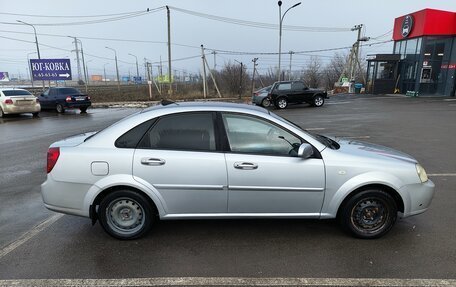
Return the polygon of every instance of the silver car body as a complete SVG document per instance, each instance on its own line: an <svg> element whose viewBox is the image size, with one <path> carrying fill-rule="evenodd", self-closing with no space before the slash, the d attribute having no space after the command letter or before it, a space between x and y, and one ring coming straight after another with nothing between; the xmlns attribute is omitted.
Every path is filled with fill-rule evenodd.
<svg viewBox="0 0 456 287"><path fill-rule="evenodd" d="M274 217L301 218L335 218L344 199L359 188L367 186L381 186L391 191L399 202L398 207L404 217L422 213L428 208L434 193L434 184L429 180L422 182L417 174L417 161L409 155L384 147L361 142L339 139L340 149L332 149L304 130L262 108L238 104L216 103L182 103L154 107L126 118L95 134L91 133L75 136L52 144L51 147L60 147L60 157L42 185L42 196L47 208L59 212L87 217L91 216L91 208L97 196L104 191L116 186L131 187L144 193L156 204L160 219L205 218ZM166 150L124 149L115 147L115 141L132 128L148 120L169 114L196 111L212 111L244 114L264 119L299 136L320 152L321 158L280 157L228 152L201 152ZM253 163L257 165L256 169L235 169L237 163ZM160 159L164 162L149 166L141 163L144 158Z"/></svg>

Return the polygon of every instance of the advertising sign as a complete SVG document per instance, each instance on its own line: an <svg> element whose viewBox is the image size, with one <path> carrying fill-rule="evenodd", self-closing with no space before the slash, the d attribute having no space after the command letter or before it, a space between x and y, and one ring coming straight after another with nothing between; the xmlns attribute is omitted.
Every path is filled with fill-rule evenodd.
<svg viewBox="0 0 456 287"><path fill-rule="evenodd" d="M70 59L31 59L30 64L32 71L33 81L45 80L72 80L71 71Z"/></svg>
<svg viewBox="0 0 456 287"><path fill-rule="evenodd" d="M10 81L9 77L8 72L0 72L0 82L6 82Z"/></svg>
<svg viewBox="0 0 456 287"><path fill-rule="evenodd" d="M103 77L102 79L102 75L92 75L91 78L92 81L102 81Z"/></svg>

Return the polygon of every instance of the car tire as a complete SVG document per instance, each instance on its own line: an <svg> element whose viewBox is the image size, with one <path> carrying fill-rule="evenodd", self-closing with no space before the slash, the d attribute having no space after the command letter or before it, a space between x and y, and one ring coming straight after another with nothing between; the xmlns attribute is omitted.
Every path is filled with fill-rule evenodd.
<svg viewBox="0 0 456 287"><path fill-rule="evenodd" d="M56 106L56 111L59 113L63 113L65 112L65 108L62 106L64 105L58 104Z"/></svg>
<svg viewBox="0 0 456 287"><path fill-rule="evenodd" d="M102 199L98 211L98 217L104 230L113 237L118 239L127 240L139 238L148 233L151 228L155 215L155 209L150 203L148 199L143 195L137 192L129 190L119 190L111 193Z"/></svg>
<svg viewBox="0 0 456 287"><path fill-rule="evenodd" d="M277 108L281 109L285 109L288 105L288 102L286 98L285 97L281 97L277 99L275 104Z"/></svg>
<svg viewBox="0 0 456 287"><path fill-rule="evenodd" d="M321 95L318 95L314 96L313 100L312 105L316 107L320 107L323 106L325 101L323 96Z"/></svg>
<svg viewBox="0 0 456 287"><path fill-rule="evenodd" d="M86 113L87 109L87 107L81 107L80 110L81 113Z"/></svg>
<svg viewBox="0 0 456 287"><path fill-rule="evenodd" d="M354 195L347 200L345 202L341 207L339 214L339 220L344 230L355 237L365 239L371 239L378 238L386 234L393 226L397 218L398 207L395 201L391 195L381 190L365 190Z"/></svg>
<svg viewBox="0 0 456 287"><path fill-rule="evenodd" d="M33 113L32 114L33 117L38 117L39 116L39 112L35 112Z"/></svg>
<svg viewBox="0 0 456 287"><path fill-rule="evenodd" d="M1 107L0 108L0 118L4 118L5 116L5 115Z"/></svg>
<svg viewBox="0 0 456 287"><path fill-rule="evenodd" d="M271 106L271 100L268 98L264 98L261 103L261 107L262 106L265 108L267 108Z"/></svg>

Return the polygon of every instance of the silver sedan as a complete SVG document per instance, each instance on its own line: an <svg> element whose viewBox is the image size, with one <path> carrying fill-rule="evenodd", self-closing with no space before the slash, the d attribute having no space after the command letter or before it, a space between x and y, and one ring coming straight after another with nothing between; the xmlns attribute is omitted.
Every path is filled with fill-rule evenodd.
<svg viewBox="0 0 456 287"><path fill-rule="evenodd" d="M151 229L155 220L218 218L315 218L324 219L337 218L346 231L359 238L377 238L387 233L393 226L398 216L406 217L422 213L428 209L434 194L434 184L429 180L423 167L411 156L389 148L363 142L332 138L313 134L263 108L246 105L222 103L167 103L150 108L126 118L99 132L79 135L52 144L48 150L47 179L42 185L42 195L46 207L54 211L92 218L93 223L98 219L107 233L119 239L131 239L141 237Z"/></svg>

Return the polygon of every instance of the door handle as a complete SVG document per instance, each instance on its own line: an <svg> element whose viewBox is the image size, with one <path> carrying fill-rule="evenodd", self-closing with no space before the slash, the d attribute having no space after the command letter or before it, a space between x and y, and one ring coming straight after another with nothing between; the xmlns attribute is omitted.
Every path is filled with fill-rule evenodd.
<svg viewBox="0 0 456 287"><path fill-rule="evenodd" d="M157 158L142 158L141 160L141 164L145 165L154 166L160 166L165 164L166 162L165 160Z"/></svg>
<svg viewBox="0 0 456 287"><path fill-rule="evenodd" d="M236 169L253 170L258 168L258 164L246 162L236 162L235 161L234 166Z"/></svg>

